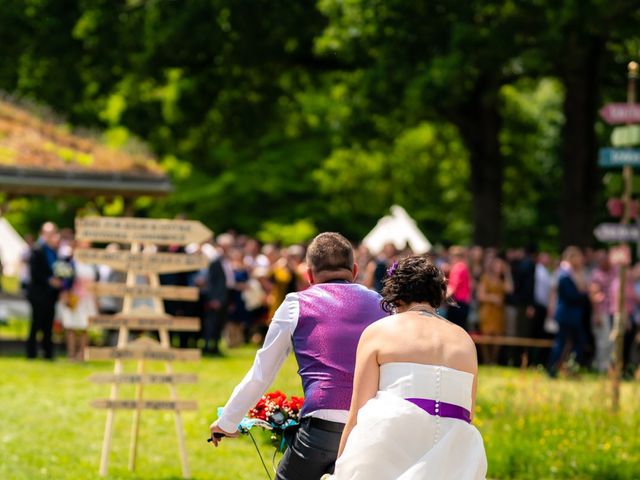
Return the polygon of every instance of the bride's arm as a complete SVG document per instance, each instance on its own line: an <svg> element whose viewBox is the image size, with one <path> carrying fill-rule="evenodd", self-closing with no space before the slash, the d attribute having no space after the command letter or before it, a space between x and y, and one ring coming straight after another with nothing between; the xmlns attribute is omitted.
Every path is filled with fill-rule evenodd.
<svg viewBox="0 0 640 480"><path fill-rule="evenodd" d="M361 337L357 348L353 390L349 414L345 427L343 431L338 452L338 458L342 453L351 431L356 424L358 411L367 401L375 396L378 390L379 382L379 365L377 360L376 335L376 327L370 326L363 333Z"/></svg>

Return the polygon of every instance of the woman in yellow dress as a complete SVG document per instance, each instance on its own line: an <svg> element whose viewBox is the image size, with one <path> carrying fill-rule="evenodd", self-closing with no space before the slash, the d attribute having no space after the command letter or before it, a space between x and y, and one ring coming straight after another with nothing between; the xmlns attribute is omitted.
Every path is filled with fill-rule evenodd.
<svg viewBox="0 0 640 480"><path fill-rule="evenodd" d="M512 277L508 263L497 257L491 260L486 271L481 278L478 287L477 296L479 304L479 318L480 330L483 335L494 336L500 336L505 334L505 296L513 291ZM500 345L483 345L482 349L485 362L491 364L497 363Z"/></svg>

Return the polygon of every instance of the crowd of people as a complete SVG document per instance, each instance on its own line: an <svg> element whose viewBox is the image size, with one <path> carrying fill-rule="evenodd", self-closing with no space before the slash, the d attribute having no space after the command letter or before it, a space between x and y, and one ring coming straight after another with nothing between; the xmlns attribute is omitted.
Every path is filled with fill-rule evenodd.
<svg viewBox="0 0 640 480"><path fill-rule="evenodd" d="M517 364L524 347L504 347L499 338L555 339L551 349L531 348L528 356L532 363L545 366L553 377L564 360L603 372L608 370L613 344L612 335L613 319L618 307L619 275L605 250L583 250L569 246L557 260L550 253L518 248L501 252L492 248L454 246L448 249L440 248L428 254L448 279L447 295L450 300L438 310L441 314L473 335L496 337L494 342L483 342L479 352L482 363ZM272 244L262 244L252 237L225 232L207 243L167 248L167 251L189 254L202 253L209 259L209 266L199 271L160 275L161 284L196 287L199 291L199 301L164 300L165 311L171 315L200 317L201 331L175 333L172 339L175 346L201 348L205 355L221 355L221 339L230 347L250 342L260 344L275 311L288 293L308 288L305 245L282 247ZM38 238L24 257L25 267L22 281L33 311L32 326L27 343L27 353L30 358L37 357L36 339L40 331L45 358L53 358L51 331L54 319L60 319L65 331L67 352L70 358L81 361L87 342L88 317L97 313L114 314L122 309L122 298L96 297L91 287L92 282L125 282L125 274L105 266L86 265L74 259L73 251L90 245L75 240L70 229L59 230L53 223L44 223ZM624 363L627 374L631 374L638 363L640 312L640 267L629 268L626 281L624 323ZM355 247L358 269L355 281L379 292L388 270L397 260L411 254L409 250L399 251L390 243L374 256L363 244ZM141 298L134 301L134 307L150 300ZM105 247L110 250L122 248L113 243ZM107 341L113 343L116 336L107 334Z"/></svg>

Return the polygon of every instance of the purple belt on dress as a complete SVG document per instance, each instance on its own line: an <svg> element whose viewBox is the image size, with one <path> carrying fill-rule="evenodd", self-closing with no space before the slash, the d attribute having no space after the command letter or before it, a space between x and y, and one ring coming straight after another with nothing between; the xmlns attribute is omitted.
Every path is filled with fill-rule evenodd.
<svg viewBox="0 0 640 480"><path fill-rule="evenodd" d="M461 406L445 402L430 399L416 398L406 398L405 400L414 404L431 415L462 420L468 423L471 423L471 416L468 410Z"/></svg>

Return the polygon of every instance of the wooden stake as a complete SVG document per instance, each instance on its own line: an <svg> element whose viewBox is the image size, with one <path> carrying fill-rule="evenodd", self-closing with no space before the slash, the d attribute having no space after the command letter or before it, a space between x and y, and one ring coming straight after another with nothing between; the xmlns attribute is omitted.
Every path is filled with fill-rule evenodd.
<svg viewBox="0 0 640 480"><path fill-rule="evenodd" d="M143 383L136 384L135 393L135 398L138 403L138 406L133 413L129 458L129 470L134 472L137 453L137 445L139 429L141 408L141 402L143 394ZM139 360L137 363L137 374L141 375L144 371L144 360Z"/></svg>
<svg viewBox="0 0 640 480"><path fill-rule="evenodd" d="M115 413L115 409L108 409L107 414L99 472L100 476L107 476L109 455L111 449L111 445L113 433L113 428ZM127 326L121 326L119 329L117 344L118 348L124 348L128 341L129 332ZM132 299L131 295L125 295L123 302L123 312L131 311ZM121 375L123 368L123 361L117 358L114 363L114 375ZM136 282L136 274L131 271L127 273L126 285L130 286L134 286ZM116 400L118 395L119 387L118 383L111 384L110 400ZM138 243L131 244L131 253L137 253L140 247Z"/></svg>
<svg viewBox="0 0 640 480"><path fill-rule="evenodd" d="M188 478L191 476L189 467L185 441L183 424L179 410L174 411L176 431L178 439L179 452L181 462L182 474L184 478ZM171 348L169 332L166 328L159 329L160 343L164 348ZM158 287L160 286L158 274L149 274L149 280L151 287ZM171 400L177 400L177 391L174 384L169 384L170 396ZM169 362L165 362L165 371L169 374L173 374L172 364ZM164 310L162 306L154 305L154 307ZM156 301L161 303L161 299L157 298Z"/></svg>

